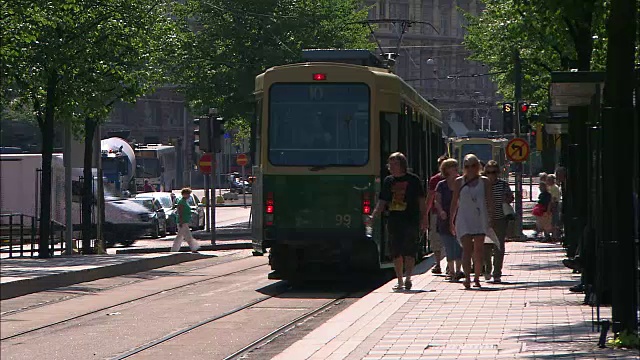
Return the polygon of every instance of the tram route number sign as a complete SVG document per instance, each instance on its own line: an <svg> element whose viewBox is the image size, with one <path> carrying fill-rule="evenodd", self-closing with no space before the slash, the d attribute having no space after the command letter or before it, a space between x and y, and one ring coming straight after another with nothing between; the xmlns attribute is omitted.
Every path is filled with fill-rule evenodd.
<svg viewBox="0 0 640 360"><path fill-rule="evenodd" d="M246 154L238 154L236 158L236 162L238 166L242 166L243 167L248 164L248 158Z"/></svg>
<svg viewBox="0 0 640 360"><path fill-rule="evenodd" d="M514 162L522 162L527 160L530 152L530 148L528 142L521 138L515 138L511 140L507 143L506 154L508 159Z"/></svg>
<svg viewBox="0 0 640 360"><path fill-rule="evenodd" d="M201 157L198 163L200 172L204 174L211 174L213 162L213 158L211 153L204 153Z"/></svg>

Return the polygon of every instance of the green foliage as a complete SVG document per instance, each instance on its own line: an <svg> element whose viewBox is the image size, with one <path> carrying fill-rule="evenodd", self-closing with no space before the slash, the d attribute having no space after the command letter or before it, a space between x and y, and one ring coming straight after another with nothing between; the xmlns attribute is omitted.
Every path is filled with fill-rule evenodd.
<svg viewBox="0 0 640 360"><path fill-rule="evenodd" d="M46 111L55 112L54 120L78 121L88 117L100 121L106 118L114 102L121 100L129 101L144 93L162 74L163 53L169 52L179 44L175 37L174 23L168 16L170 2L161 0L108 0L96 1L76 0L54 1L34 1L14 0L2 6L2 19L0 25L3 29L0 59L4 65L2 69L3 99L10 99L15 108L31 107L40 124Z"/></svg>
<svg viewBox="0 0 640 360"><path fill-rule="evenodd" d="M175 56L180 66L173 69L174 81L183 85L186 94L194 111L205 113L208 107L217 107L225 118L234 120L227 123L227 127L233 127L239 136L248 136L248 123L254 110L253 89L256 75L270 67L299 60L303 48L371 48L368 28L352 23L368 18L360 0L323 0L309 1L287 0L237 0L232 2L221 0L191 0L186 3L179 18L191 20L183 25L183 29L194 29L186 34L184 46Z"/></svg>
<svg viewBox="0 0 640 360"><path fill-rule="evenodd" d="M548 88L551 71L561 71L576 67L582 70L602 70L605 64L606 52L606 39L605 22L608 3L594 0L568 0L564 1L548 0L531 1L525 0L485 0L485 10L476 16L467 13L468 24L464 43L472 53L471 59L479 61L490 66L493 72L505 72L493 76L500 93L507 99L512 99L514 94L514 51L519 49L522 62L523 84L523 99L540 104L538 111L543 111L546 107L548 99Z"/></svg>
<svg viewBox="0 0 640 360"><path fill-rule="evenodd" d="M640 337L638 334L626 331L616 334L614 338L608 340L608 345L617 348L631 348L640 349Z"/></svg>

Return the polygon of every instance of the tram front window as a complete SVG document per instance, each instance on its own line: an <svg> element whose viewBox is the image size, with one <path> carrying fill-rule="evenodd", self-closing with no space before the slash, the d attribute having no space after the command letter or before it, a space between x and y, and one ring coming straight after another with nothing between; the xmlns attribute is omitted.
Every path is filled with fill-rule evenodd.
<svg viewBox="0 0 640 360"><path fill-rule="evenodd" d="M351 84L280 83L270 86L268 157L271 164L282 166L361 166L367 164L369 157L369 136L370 130L369 109L370 99L368 86L364 84Z"/></svg>
<svg viewBox="0 0 640 360"><path fill-rule="evenodd" d="M482 161L486 164L488 161L493 159L492 152L492 146L488 144L464 144L462 147L462 158L468 154L474 154Z"/></svg>

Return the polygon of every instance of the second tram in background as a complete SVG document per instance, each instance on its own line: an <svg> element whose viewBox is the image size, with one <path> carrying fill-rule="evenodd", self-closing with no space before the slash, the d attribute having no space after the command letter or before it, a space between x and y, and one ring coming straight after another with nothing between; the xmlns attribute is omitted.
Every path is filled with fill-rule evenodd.
<svg viewBox="0 0 640 360"><path fill-rule="evenodd" d="M482 161L486 164L490 160L495 160L502 170L501 175L508 178L509 168L509 164L506 155L506 147L509 140L501 135L489 132L478 131L476 132L469 132L467 136L452 138L448 139L448 152L449 156L455 158L461 165L464 158L467 154L474 154Z"/></svg>
<svg viewBox="0 0 640 360"><path fill-rule="evenodd" d="M298 276L325 275L338 271L367 271L393 267L385 226L385 216L371 225L367 220L375 205L383 178L389 174L386 165L389 154L399 151L407 155L410 169L424 180L437 170L437 157L445 152L440 111L419 95L417 91L381 64L376 56L365 50L308 50L302 55L307 62L273 67L256 77L257 117L253 134L256 164L253 171L258 186L254 186L253 205L254 250L259 253L270 247L271 278L288 279ZM421 257L427 249L423 242L416 256Z"/></svg>

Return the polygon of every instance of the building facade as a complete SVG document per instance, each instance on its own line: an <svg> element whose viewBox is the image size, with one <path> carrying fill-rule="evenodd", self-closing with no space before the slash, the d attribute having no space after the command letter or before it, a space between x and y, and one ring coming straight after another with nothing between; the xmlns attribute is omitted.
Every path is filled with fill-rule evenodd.
<svg viewBox="0 0 640 360"><path fill-rule="evenodd" d="M420 21L405 30L394 71L442 111L442 117L445 124L454 123L454 126L445 126L448 135L455 135L454 129L463 129L462 125L470 130L502 130L500 110L496 104L500 99L497 88L486 74L490 72L489 68L477 62L466 60L470 53L463 45L466 21L462 11L477 15L482 9L482 2L475 0L367 0L370 20L394 19ZM378 24L375 36L385 52L395 52L402 28L401 22Z"/></svg>

